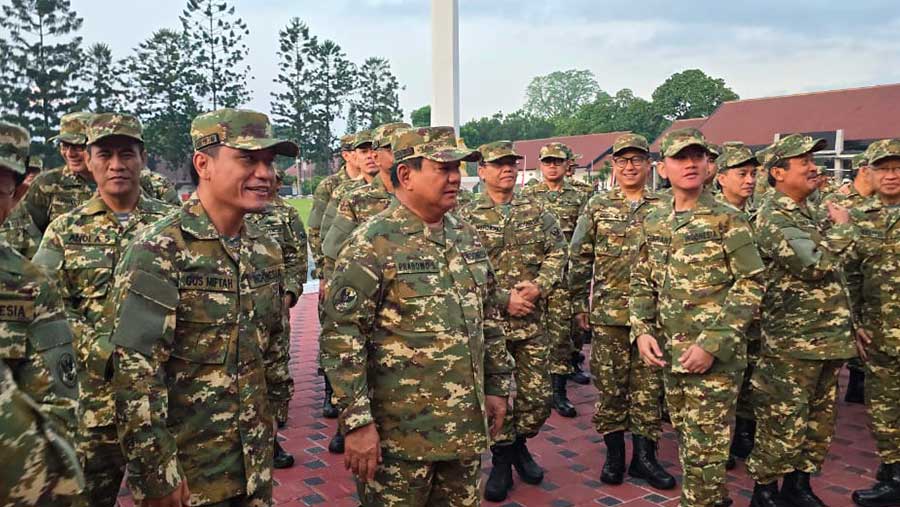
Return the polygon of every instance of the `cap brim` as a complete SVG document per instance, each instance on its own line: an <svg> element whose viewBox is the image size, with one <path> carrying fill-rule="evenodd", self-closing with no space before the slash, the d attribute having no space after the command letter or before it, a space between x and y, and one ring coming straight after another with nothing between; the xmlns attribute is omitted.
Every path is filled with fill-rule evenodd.
<svg viewBox="0 0 900 507"><path fill-rule="evenodd" d="M516 153L506 154L488 158L483 157L483 154L481 160L485 162L493 162L502 159L511 157L520 160L524 158L524 156Z"/></svg>
<svg viewBox="0 0 900 507"><path fill-rule="evenodd" d="M713 153L708 146L704 143L700 141L691 140L686 142L674 144L671 148L665 152L664 156L670 157L676 155L685 149L691 146L700 146L709 154Z"/></svg>
<svg viewBox="0 0 900 507"><path fill-rule="evenodd" d="M727 166L721 167L718 169L722 170L740 167L747 164L749 162L753 162L755 166L759 164L757 158L752 155L751 156L745 157L736 161L736 162L728 164Z"/></svg>
<svg viewBox="0 0 900 507"><path fill-rule="evenodd" d="M650 153L650 151L647 147L641 146L631 145L627 145L621 147L613 152L612 155L617 155L622 152L629 149L635 149L641 151L645 153Z"/></svg>
<svg viewBox="0 0 900 507"><path fill-rule="evenodd" d="M884 160L891 158L896 158L900 159L900 153L885 153L885 154L875 157L868 161L865 165L873 165Z"/></svg>
<svg viewBox="0 0 900 507"><path fill-rule="evenodd" d="M264 138L260 139L255 139L251 142L243 143L239 143L227 142L222 144L237 149L251 151L256 151L268 149L274 149L275 154L290 157L296 157L299 153L299 148L294 142L286 140L271 138Z"/></svg>
<svg viewBox="0 0 900 507"><path fill-rule="evenodd" d="M59 134L49 138L48 137L47 142L51 142L56 141L69 143L70 144L83 145L87 144L87 136L83 135L73 134Z"/></svg>
<svg viewBox="0 0 900 507"><path fill-rule="evenodd" d="M806 153L820 151L827 147L827 140L820 138L819 139L815 139L813 145Z"/></svg>
<svg viewBox="0 0 900 507"><path fill-rule="evenodd" d="M476 150L466 150L457 148L444 150L428 155L423 155L424 158L437 162L454 162L459 161L476 162L482 159L482 154Z"/></svg>
<svg viewBox="0 0 900 507"><path fill-rule="evenodd" d="M24 176L26 172L25 166L18 160L5 157L1 157L0 160L0 169L6 169L12 172L18 176Z"/></svg>
<svg viewBox="0 0 900 507"><path fill-rule="evenodd" d="M539 158L539 161L543 161L547 159L553 158L563 160L569 160L568 156L564 154L549 154Z"/></svg>
<svg viewBox="0 0 900 507"><path fill-rule="evenodd" d="M95 144L100 141L104 139L115 137L123 137L131 139L143 143L145 142L142 137L121 133L110 133L112 134L107 134L100 136L95 139L89 141L85 144Z"/></svg>

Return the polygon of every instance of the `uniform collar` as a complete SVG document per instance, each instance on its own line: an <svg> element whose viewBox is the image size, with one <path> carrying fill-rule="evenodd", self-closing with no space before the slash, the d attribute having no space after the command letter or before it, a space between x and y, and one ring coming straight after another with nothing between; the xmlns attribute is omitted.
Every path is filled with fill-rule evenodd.
<svg viewBox="0 0 900 507"><path fill-rule="evenodd" d="M70 169L68 165L64 165L59 173L63 176L65 182L68 183L87 186L93 188L97 185L93 182L77 174Z"/></svg>
<svg viewBox="0 0 900 507"><path fill-rule="evenodd" d="M199 239L217 239L221 237L220 233L216 229L209 218L199 199L191 199L185 203L181 210L181 226L182 230ZM252 239L258 238L260 234L259 230L247 220L244 220L240 235L245 235Z"/></svg>
<svg viewBox="0 0 900 507"><path fill-rule="evenodd" d="M94 215L107 212L113 213L97 192L81 209L82 215ZM139 196L137 204L132 212L135 213L150 212L150 213L163 211L165 207L161 205L158 201L148 198L142 190Z"/></svg>
<svg viewBox="0 0 900 507"><path fill-rule="evenodd" d="M441 245L441 242L432 237L429 229L422 219L415 214L407 207L395 199L390 208L392 218L400 221L400 231L408 235L422 234L430 240ZM455 243L460 231L462 227L458 219L450 213L446 213L443 217L444 231L444 239L447 245Z"/></svg>
<svg viewBox="0 0 900 507"><path fill-rule="evenodd" d="M625 201L626 199L624 192L619 185L615 185L607 194L608 199L613 200L620 201ZM641 202L655 201L659 200L659 196L656 194L645 188L644 192L642 193Z"/></svg>
<svg viewBox="0 0 900 507"><path fill-rule="evenodd" d="M499 204L493 201L486 190L478 194L474 202L476 202L476 208L481 209L490 209L495 207ZM513 192L513 196L511 200L508 204L511 206L521 206L526 204L530 201L527 197L517 192Z"/></svg>

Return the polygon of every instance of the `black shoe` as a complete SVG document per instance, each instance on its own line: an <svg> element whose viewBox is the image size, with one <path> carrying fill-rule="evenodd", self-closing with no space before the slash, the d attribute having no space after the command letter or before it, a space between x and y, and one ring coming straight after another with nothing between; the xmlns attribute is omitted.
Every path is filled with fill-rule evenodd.
<svg viewBox="0 0 900 507"><path fill-rule="evenodd" d="M732 454L730 454L726 462L725 466L726 470L732 470L737 467L736 466L736 457Z"/></svg>
<svg viewBox="0 0 900 507"><path fill-rule="evenodd" d="M292 467L295 462L294 456L284 450L280 444L276 437L274 444L273 466L277 469L283 469Z"/></svg>
<svg viewBox="0 0 900 507"><path fill-rule="evenodd" d="M517 472L524 482L534 485L540 484L544 476L544 471L534 460L529 451L526 444L526 438L523 436L518 436L514 444L513 464Z"/></svg>
<svg viewBox="0 0 900 507"><path fill-rule="evenodd" d="M602 469L600 479L603 483L615 485L622 484L624 479L625 465L625 448L624 431L616 431L618 432L606 433L603 437L606 447L606 459Z"/></svg>
<svg viewBox="0 0 900 507"><path fill-rule="evenodd" d="M854 491L851 497L854 503L862 507L893 507L900 506L900 483L892 481L880 481L875 484L869 489Z"/></svg>
<svg viewBox="0 0 900 507"><path fill-rule="evenodd" d="M865 375L863 371L850 368L849 373L848 385L844 400L849 403L864 404L865 402Z"/></svg>
<svg viewBox="0 0 900 507"><path fill-rule="evenodd" d="M282 421L277 421L277 425L278 429L284 429L286 426L286 420L280 420Z"/></svg>
<svg viewBox="0 0 900 507"><path fill-rule="evenodd" d="M566 391L566 377L562 375L551 374L551 379L553 392L552 397L552 406L561 416L569 418L575 417L577 413L576 409L568 399Z"/></svg>
<svg viewBox="0 0 900 507"><path fill-rule="evenodd" d="M337 418L339 414L337 407L332 402L332 398L333 390L327 376L324 377L325 386L323 403L322 408L322 413L323 417L331 419Z"/></svg>
<svg viewBox="0 0 900 507"><path fill-rule="evenodd" d="M784 476L781 489L781 497L786 501L796 507L826 507L825 503L815 495L810 486L810 474L802 471L794 471Z"/></svg>
<svg viewBox="0 0 900 507"><path fill-rule="evenodd" d="M512 468L514 450L514 444L507 443L504 445L495 445L491 446L493 468L492 468L487 482L485 486L484 497L487 501L500 502L506 499L509 492L513 485Z"/></svg>
<svg viewBox="0 0 900 507"><path fill-rule="evenodd" d="M891 464L887 464L883 462L879 464L876 473L876 481L881 482L885 482L889 480L891 476L893 468Z"/></svg>
<svg viewBox="0 0 900 507"><path fill-rule="evenodd" d="M730 449L730 454L735 457L745 460L748 458L755 444L755 434L756 426L755 421L738 417L736 421L734 434Z"/></svg>
<svg viewBox="0 0 900 507"><path fill-rule="evenodd" d="M778 490L778 483L776 481L769 484L763 485L757 483L754 487L753 493L751 498L750 507L792 507L790 503L786 502L781 496Z"/></svg>
<svg viewBox="0 0 900 507"><path fill-rule="evenodd" d="M345 446L345 436L338 431L332 438L328 446L328 452L335 454L343 454Z"/></svg>
<svg viewBox="0 0 900 507"><path fill-rule="evenodd" d="M586 385L590 383L590 376L584 372L581 365L584 359L583 354L577 352L573 354L571 362L573 372L568 375L568 379L580 385Z"/></svg>
<svg viewBox="0 0 900 507"><path fill-rule="evenodd" d="M729 497L724 497L726 498L721 499L714 504L714 507L729 507L733 504L733 500Z"/></svg>
<svg viewBox="0 0 900 507"><path fill-rule="evenodd" d="M630 476L646 480L651 486L657 489L664 490L673 489L676 485L675 478L664 469L658 462L656 458L656 443L653 441L641 435L633 434L633 457L628 472Z"/></svg>

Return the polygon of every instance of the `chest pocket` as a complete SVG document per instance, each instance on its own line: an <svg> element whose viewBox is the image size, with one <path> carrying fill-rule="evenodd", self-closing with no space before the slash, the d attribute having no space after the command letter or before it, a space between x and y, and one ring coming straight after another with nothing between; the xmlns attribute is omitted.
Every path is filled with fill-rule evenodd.
<svg viewBox="0 0 900 507"><path fill-rule="evenodd" d="M445 331L450 327L446 318L448 305L453 303L449 293L440 286L440 265L435 259L422 257L407 257L397 258L397 272L393 298L396 302L398 314L397 329L414 333L427 333L431 334Z"/></svg>
<svg viewBox="0 0 900 507"><path fill-rule="evenodd" d="M247 311L251 313L253 320L270 326L281 317L281 287L280 283L283 278L283 271L281 267L272 267L253 272L247 275L250 292L247 298Z"/></svg>
<svg viewBox="0 0 900 507"><path fill-rule="evenodd" d="M698 232L685 235L683 245L679 253L679 261L685 268L685 276L684 281L692 287L697 288L725 284L733 279L726 259L725 252L721 237L713 232Z"/></svg>
<svg viewBox="0 0 900 507"><path fill-rule="evenodd" d="M503 229L502 225L492 224L479 224L475 226L479 237L483 245L490 251L494 251L502 246L504 238Z"/></svg>
<svg viewBox="0 0 900 507"><path fill-rule="evenodd" d="M516 247L517 253L522 256L522 263L533 265L538 265L542 263L544 251L545 235L540 218L516 224L512 232L512 242Z"/></svg>
<svg viewBox="0 0 900 507"><path fill-rule="evenodd" d="M237 324L238 316L238 287L235 279L220 276L188 275L182 274L180 282L179 301L176 311L176 338L173 348L172 355L189 362L208 364L223 364ZM191 284L190 280L201 280L195 284Z"/></svg>
<svg viewBox="0 0 900 507"><path fill-rule="evenodd" d="M84 198L78 192L71 188L65 188L62 192L57 192L52 196L49 208L49 217L51 221L57 217L72 210L82 204L89 196Z"/></svg>
<svg viewBox="0 0 900 507"><path fill-rule="evenodd" d="M65 255L67 268L66 273L72 297L80 298L105 298L112 281L113 270L115 265L115 245L74 245L66 247Z"/></svg>
<svg viewBox="0 0 900 507"><path fill-rule="evenodd" d="M615 215L600 215L596 220L595 239L596 237L595 254L600 255L614 257L619 257L622 253L623 247L625 242L627 223L624 219Z"/></svg>

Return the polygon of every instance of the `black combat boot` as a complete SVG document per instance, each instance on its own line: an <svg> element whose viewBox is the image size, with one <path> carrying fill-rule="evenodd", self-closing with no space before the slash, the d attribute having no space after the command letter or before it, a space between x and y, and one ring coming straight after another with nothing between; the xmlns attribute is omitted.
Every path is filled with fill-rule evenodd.
<svg viewBox="0 0 900 507"><path fill-rule="evenodd" d="M573 370L573 372L568 375L568 379L580 385L586 385L590 383L590 376L583 371L582 364L584 357L579 351L572 354L571 363Z"/></svg>
<svg viewBox="0 0 900 507"><path fill-rule="evenodd" d="M566 376L563 375L551 374L551 379L553 392L552 397L552 406L561 416L569 418L575 417L577 414L576 409L568 399L566 391Z"/></svg>
<svg viewBox="0 0 900 507"><path fill-rule="evenodd" d="M879 464L876 473L876 481L880 482L884 482L890 480L892 472L893 467L883 462Z"/></svg>
<svg viewBox="0 0 900 507"><path fill-rule="evenodd" d="M811 488L810 481L810 474L805 472L796 470L784 476L781 489L781 497L786 501L796 507L826 507L825 503L815 495Z"/></svg>
<svg viewBox="0 0 900 507"><path fill-rule="evenodd" d="M280 444L276 436L274 444L273 466L277 469L283 469L292 467L295 462L294 456L283 449Z"/></svg>
<svg viewBox="0 0 900 507"><path fill-rule="evenodd" d="M625 464L625 448L624 431L615 431L617 432L607 433L603 437L606 447L606 459L602 469L600 479L603 483L615 485L621 484L624 480Z"/></svg>
<svg viewBox="0 0 900 507"><path fill-rule="evenodd" d="M744 460L748 458L755 444L755 432L756 426L755 421L738 417L736 419L735 430L730 449L730 454L735 457Z"/></svg>
<svg viewBox="0 0 900 507"><path fill-rule="evenodd" d="M329 442L328 449L329 452L335 454L343 454L345 446L345 436L338 430Z"/></svg>
<svg viewBox="0 0 900 507"><path fill-rule="evenodd" d="M664 469L658 462L656 458L656 443L653 441L641 435L633 434L633 457L628 472L630 476L646 480L651 486L657 489L664 490L673 489L676 485L675 478Z"/></svg>
<svg viewBox="0 0 900 507"><path fill-rule="evenodd" d="M726 470L733 470L736 466L736 459L734 455L730 454L727 459L726 461L726 465L725 466Z"/></svg>
<svg viewBox="0 0 900 507"><path fill-rule="evenodd" d="M865 402L865 374L863 371L855 369L850 369L849 372L848 386L846 391L844 400L849 403L864 404Z"/></svg>
<svg viewBox="0 0 900 507"><path fill-rule="evenodd" d="M782 499L778 489L778 483L775 481L771 483L763 485L758 483L755 484L749 507L792 507L791 504Z"/></svg>
<svg viewBox="0 0 900 507"><path fill-rule="evenodd" d="M876 478L878 481L869 489L853 491L852 495L852 499L854 503L862 507L891 507L900 506L900 465L896 464L882 464L879 468L880 476Z"/></svg>
<svg viewBox="0 0 900 507"><path fill-rule="evenodd" d="M544 470L535 462L526 445L526 437L522 436L518 436L515 441L513 446L514 450L513 459L513 464L517 472L524 482L534 485L540 484L544 476Z"/></svg>
<svg viewBox="0 0 900 507"><path fill-rule="evenodd" d="M726 497L721 499L714 504L714 507L729 507L733 504L733 500L729 497Z"/></svg>
<svg viewBox="0 0 900 507"><path fill-rule="evenodd" d="M331 419L337 418L339 414L337 407L332 402L333 389L326 375L324 379L325 386L323 403L322 408L322 413L323 417Z"/></svg>
<svg viewBox="0 0 900 507"><path fill-rule="evenodd" d="M500 502L506 499L509 491L513 486L512 467L515 451L514 444L508 442L502 445L496 445L491 446L493 468L492 468L487 482L485 487L484 498L489 501L496 502Z"/></svg>

